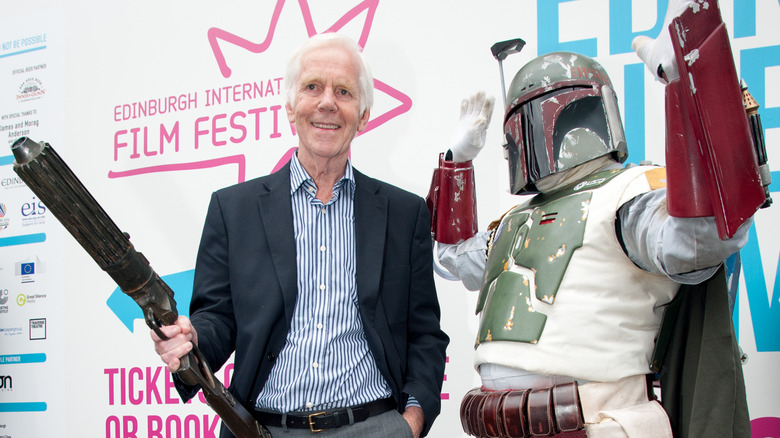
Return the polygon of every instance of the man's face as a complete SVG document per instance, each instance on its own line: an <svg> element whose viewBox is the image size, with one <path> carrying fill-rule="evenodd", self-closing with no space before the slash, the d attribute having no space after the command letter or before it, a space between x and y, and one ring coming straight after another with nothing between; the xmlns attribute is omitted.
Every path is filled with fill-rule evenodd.
<svg viewBox="0 0 780 438"><path fill-rule="evenodd" d="M346 160L351 142L356 134L364 129L369 119L369 110L360 115L360 100L358 82L358 67L355 61L345 49L338 47L324 47L310 52L301 59L301 68L295 89L295 109L286 104L288 120L295 125L299 141L299 159L330 159L342 156Z"/></svg>

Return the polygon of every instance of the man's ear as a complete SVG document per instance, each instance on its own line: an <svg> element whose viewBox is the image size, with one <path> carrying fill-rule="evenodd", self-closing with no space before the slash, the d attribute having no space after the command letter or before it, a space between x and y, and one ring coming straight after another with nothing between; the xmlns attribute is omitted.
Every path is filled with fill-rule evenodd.
<svg viewBox="0 0 780 438"><path fill-rule="evenodd" d="M365 129L370 118L370 110L366 109L363 113L359 122L357 129L358 132L362 132Z"/></svg>
<svg viewBox="0 0 780 438"><path fill-rule="evenodd" d="M288 121L292 124L296 123L295 122L295 115L294 110L289 102L285 104L285 105Z"/></svg>

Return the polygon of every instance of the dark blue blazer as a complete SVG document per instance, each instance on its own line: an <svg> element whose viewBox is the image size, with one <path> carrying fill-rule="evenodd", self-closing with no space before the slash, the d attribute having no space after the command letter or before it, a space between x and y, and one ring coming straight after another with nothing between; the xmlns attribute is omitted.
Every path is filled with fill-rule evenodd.
<svg viewBox="0 0 780 438"><path fill-rule="evenodd" d="M191 312L191 320L198 333L199 347L213 369L219 369L235 350L234 373L228 387L237 400L252 408L285 342L297 297L297 271L290 187L290 163L275 173L219 190L212 195L197 256ZM401 410L409 393L421 403L426 419L425 434L440 411L440 396L448 338L440 328L440 312L432 271L432 249L429 214L423 198L369 177L355 170L356 191L354 201L359 312L370 349L380 371L390 386ZM179 383L180 393L185 400L196 394L197 388L185 388ZM233 436L223 425L221 436Z"/></svg>

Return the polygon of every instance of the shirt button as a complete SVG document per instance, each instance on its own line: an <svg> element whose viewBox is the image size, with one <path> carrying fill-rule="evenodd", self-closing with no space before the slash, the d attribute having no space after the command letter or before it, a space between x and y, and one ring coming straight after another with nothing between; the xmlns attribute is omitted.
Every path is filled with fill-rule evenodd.
<svg viewBox="0 0 780 438"><path fill-rule="evenodd" d="M323 328L323 324L322 323L318 323L316 327L317 327L317 329L321 330Z"/></svg>
<svg viewBox="0 0 780 438"><path fill-rule="evenodd" d="M319 289L323 291L326 289L326 285L324 284L320 284Z"/></svg>
<svg viewBox="0 0 780 438"><path fill-rule="evenodd" d="M324 207L321 209L321 213L324 214L326 213L326 209Z"/></svg>
<svg viewBox="0 0 780 438"><path fill-rule="evenodd" d="M312 367L316 369L317 367L318 369L319 365L317 362L313 362L312 365Z"/></svg>
<svg viewBox="0 0 780 438"><path fill-rule="evenodd" d="M313 407L313 403L311 402L307 402L306 404L307 408L311 408Z"/></svg>
<svg viewBox="0 0 780 438"><path fill-rule="evenodd" d="M325 245L321 245L320 247L320 251L323 252L327 251L325 250L327 249Z"/></svg>

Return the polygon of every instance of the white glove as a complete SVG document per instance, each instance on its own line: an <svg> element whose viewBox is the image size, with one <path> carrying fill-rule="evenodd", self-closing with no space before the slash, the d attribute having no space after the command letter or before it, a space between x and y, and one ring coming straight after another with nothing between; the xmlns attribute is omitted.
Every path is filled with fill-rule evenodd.
<svg viewBox="0 0 780 438"><path fill-rule="evenodd" d="M672 20L681 15L688 7L695 8L705 7L706 0L670 0L661 33L655 40L645 36L638 36L632 42L632 48L654 76L666 85L679 77L679 73L671 41L671 37L668 28ZM665 76L659 76L659 65L662 69Z"/></svg>
<svg viewBox="0 0 780 438"><path fill-rule="evenodd" d="M476 157L485 144L486 136L486 132L491 120L495 99L492 97L486 97L484 92L480 91L469 98L462 101L461 108L460 120L450 143L449 147L453 155L452 159L456 162L464 162L469 161Z"/></svg>

